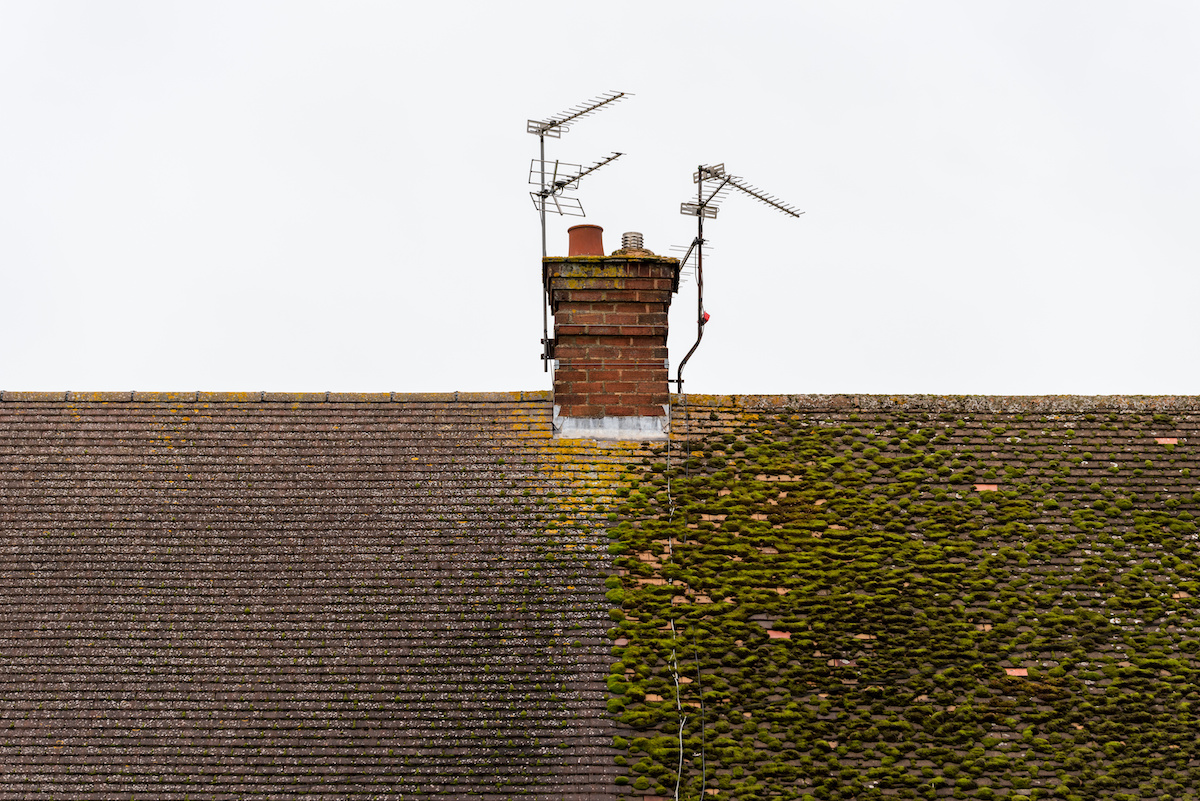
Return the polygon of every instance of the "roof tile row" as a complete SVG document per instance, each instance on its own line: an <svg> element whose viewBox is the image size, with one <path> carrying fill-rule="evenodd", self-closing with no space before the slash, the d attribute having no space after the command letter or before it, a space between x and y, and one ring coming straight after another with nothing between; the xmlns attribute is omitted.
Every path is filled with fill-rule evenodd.
<svg viewBox="0 0 1200 801"><path fill-rule="evenodd" d="M95 403L101 402L164 403L173 404L194 402L205 403L244 403L251 404L288 402L299 403L426 403L443 404L466 403L525 403L550 400L549 391L414 393L384 392L229 392L195 391L178 392L122 391L95 392L81 391L0 391L0 401L28 403L33 402L72 402Z"/></svg>

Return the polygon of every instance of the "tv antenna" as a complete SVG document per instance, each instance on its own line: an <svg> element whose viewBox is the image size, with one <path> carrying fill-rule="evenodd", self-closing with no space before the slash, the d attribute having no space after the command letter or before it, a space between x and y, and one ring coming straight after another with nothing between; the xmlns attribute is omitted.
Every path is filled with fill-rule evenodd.
<svg viewBox="0 0 1200 801"><path fill-rule="evenodd" d="M627 97L630 93L609 91L543 120L527 120L527 133L539 136L539 158L532 161L528 183L539 188L529 193L540 216L542 253L543 261L547 256L546 214L548 209L561 215L583 217L585 213L578 198L563 195L564 191L577 189L580 179L619 158L623 153L614 152L588 167L558 161L548 162L545 153L545 138L559 138L576 122ZM544 371L548 371L552 343L548 333L549 278L543 265L543 351L542 356Z"/></svg>
<svg viewBox="0 0 1200 801"><path fill-rule="evenodd" d="M742 178L728 174L723 163L709 166L699 165L692 179L697 185L696 202L682 202L680 209L681 215L697 217L697 234L681 262L681 268L687 268L691 259L695 257L694 266L697 288L697 339L680 363L675 380L677 391L682 392L682 373L686 364L700 344L709 315L704 311L703 296L703 259L705 240L703 236L704 219L716 219L719 209L719 205L733 190L737 190L792 217L798 217L805 212L745 182Z"/></svg>

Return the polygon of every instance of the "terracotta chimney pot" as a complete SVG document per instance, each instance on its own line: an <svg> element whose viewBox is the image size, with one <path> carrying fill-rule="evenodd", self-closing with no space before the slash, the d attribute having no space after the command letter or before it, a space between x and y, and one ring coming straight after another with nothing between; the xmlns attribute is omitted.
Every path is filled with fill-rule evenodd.
<svg viewBox="0 0 1200 801"><path fill-rule="evenodd" d="M599 226L590 224L582 224L568 228L569 242L568 257L583 256L606 256L603 246L602 239L603 228Z"/></svg>

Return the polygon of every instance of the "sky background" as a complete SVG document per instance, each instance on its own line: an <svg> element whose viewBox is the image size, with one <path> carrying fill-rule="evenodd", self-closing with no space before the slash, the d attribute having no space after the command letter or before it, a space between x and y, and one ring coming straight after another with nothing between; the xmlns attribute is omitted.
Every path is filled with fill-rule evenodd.
<svg viewBox="0 0 1200 801"><path fill-rule="evenodd" d="M795 220L735 193L706 227L705 300L713 319L685 374L687 391L741 393L1200 394L1200 101L1200 6L1192 2L662 2L44 2L0 2L0 390L487 391L550 388L539 358L542 320L538 221L525 184L538 141L524 126L611 89L635 94L547 143L550 158L589 163L615 150L629 154L585 180L578 193L588 218L550 218L550 254L566 254L566 227L583 222L602 225L610 252L624 231L643 231L647 248L665 256L693 239L696 219L679 215L697 165L715 163L806 211ZM672 313L673 364L695 340L695 281L683 285Z"/></svg>

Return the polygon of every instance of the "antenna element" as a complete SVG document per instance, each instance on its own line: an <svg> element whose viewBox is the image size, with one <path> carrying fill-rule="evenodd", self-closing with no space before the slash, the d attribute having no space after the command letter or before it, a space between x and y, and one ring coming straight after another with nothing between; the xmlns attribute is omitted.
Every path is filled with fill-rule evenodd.
<svg viewBox="0 0 1200 801"><path fill-rule="evenodd" d="M562 194L566 189L577 189L580 179L617 159L624 154L615 152L585 169L580 164L568 164L557 161L547 162L545 152L545 138L559 138L575 122L584 118L631 95L624 92L609 91L543 120L527 120L527 133L539 136L539 158L532 161L529 182L540 189L529 193L540 216L543 261L547 256L546 213L548 209L560 215L585 217L582 206L577 198L567 197ZM548 371L553 343L548 333L549 278L543 265L543 349L542 356L544 371Z"/></svg>
<svg viewBox="0 0 1200 801"><path fill-rule="evenodd" d="M699 345L703 335L705 325L709 318L704 309L703 300L703 259L705 240L703 236L704 219L715 219L719 210L718 205L734 188L792 217L798 217L804 213L793 206L745 182L740 177L729 175L723 163L715 165L699 165L693 176L693 182L697 184L697 202L682 202L679 212L684 215L697 217L697 235L681 261L684 267L695 252L695 272L697 284L697 339L679 365L676 379L677 391L682 392L682 374L684 367Z"/></svg>

